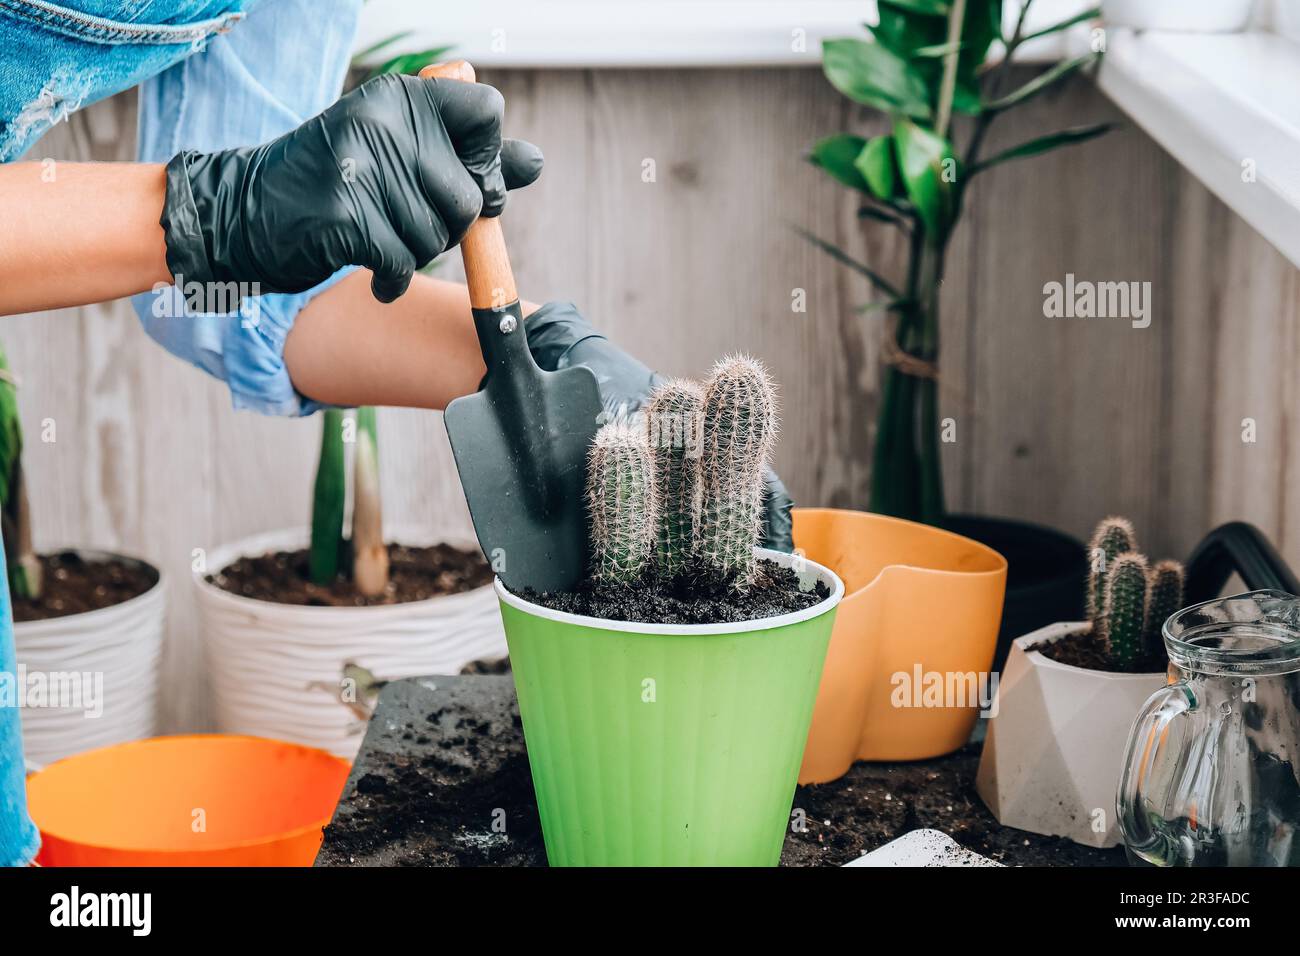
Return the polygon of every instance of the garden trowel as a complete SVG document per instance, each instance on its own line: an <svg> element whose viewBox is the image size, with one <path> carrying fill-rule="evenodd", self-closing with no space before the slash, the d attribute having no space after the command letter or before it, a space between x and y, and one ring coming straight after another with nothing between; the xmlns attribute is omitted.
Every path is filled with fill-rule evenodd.
<svg viewBox="0 0 1300 956"><path fill-rule="evenodd" d="M586 458L603 412L595 373L582 365L553 372L541 371L528 349L519 300L498 216L477 220L460 243L475 326L487 370L480 392L453 400L445 410L446 426L480 546L499 577L513 590L557 591L572 588L585 574L587 548L587 518L584 498ZM461 61L428 67L419 74L474 82L473 68Z"/></svg>

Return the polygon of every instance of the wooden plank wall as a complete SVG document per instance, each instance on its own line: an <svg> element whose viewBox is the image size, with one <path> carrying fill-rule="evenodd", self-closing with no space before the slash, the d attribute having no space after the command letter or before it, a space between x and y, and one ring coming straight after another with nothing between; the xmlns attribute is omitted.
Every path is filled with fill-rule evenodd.
<svg viewBox="0 0 1300 956"><path fill-rule="evenodd" d="M1139 131L1129 128L1092 145L1000 169L978 183L954 248L944 292L944 412L957 420L957 442L944 448L950 507L1030 518L1080 533L1108 511L1132 515L1153 555L1184 554L1209 525L1235 517L1256 521L1300 568L1300 440L1290 439L1300 412L1300 284L1298 272ZM865 504L876 397L879 317L853 310L871 297L865 283L800 240L794 226L836 238L881 268L897 267L901 249L881 228L858 223L852 199L801 159L808 145L822 134L876 123L832 92L815 69L768 70L497 72L484 76L506 92L510 132L539 142L549 158L543 181L513 201L506 220L521 288L532 298L573 298L596 324L648 362L671 373L698 374L728 349L745 349L769 361L783 389L784 425L776 462L799 501L852 507ZM210 713L188 580L191 554L255 532L305 523L319 424L233 413L223 387L170 358L147 340L125 302L0 320L0 331L20 376L39 543L111 546L147 556L172 575L164 721L168 730L204 728ZM470 529L438 414L388 409L381 416L383 479L388 521L462 536ZM1043 285L1069 273L1083 280L1152 282L1152 327L1138 331L1123 321L1048 320L1043 314ZM130 159L135 113L129 94L95 106L48 134L28 158ZM992 145L1015 143L1054 126L1116 115L1114 108L1085 80L1003 120ZM1257 441L1242 442L1242 421L1254 419ZM53 443L39 441L47 418L57 426ZM791 310L796 289L806 294L807 313Z"/></svg>

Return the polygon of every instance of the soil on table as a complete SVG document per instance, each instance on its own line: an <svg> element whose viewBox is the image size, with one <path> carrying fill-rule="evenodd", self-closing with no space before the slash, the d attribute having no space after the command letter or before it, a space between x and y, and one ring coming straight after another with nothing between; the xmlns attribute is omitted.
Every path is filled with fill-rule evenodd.
<svg viewBox="0 0 1300 956"><path fill-rule="evenodd" d="M759 563L759 578L750 588L736 589L734 575L724 575L708 568L691 568L671 577L651 571L632 584L615 584L584 580L574 591L537 593L530 588L519 594L527 600L558 611L608 620L687 625L742 622L776 616L810 607L828 598L831 591L818 579L809 590L796 572L763 558Z"/></svg>
<svg viewBox="0 0 1300 956"><path fill-rule="evenodd" d="M159 581L158 572L143 563L119 560L88 561L73 550L38 556L43 572L41 597L35 601L14 597L12 604L14 622L23 622L51 619L108 608L128 601L150 590Z"/></svg>
<svg viewBox="0 0 1300 956"><path fill-rule="evenodd" d="M1111 673L1149 673L1164 672L1168 666L1168 658L1162 648L1157 655L1148 655L1138 662L1137 666L1129 670L1119 668L1107 657L1102 642L1089 630L1080 633L1067 635L1050 642L1037 645L1033 648L1050 660L1077 667Z"/></svg>
<svg viewBox="0 0 1300 956"><path fill-rule="evenodd" d="M318 866L390 865L445 866L547 865L512 680L507 676L420 678L396 681L386 686L316 862ZM973 789L980 749L974 744L946 757L907 763L857 763L838 781L797 788L781 860L783 866L840 866L915 829L929 827L947 832L961 846L1009 866L1124 866L1123 849L1100 850L999 825Z"/></svg>
<svg viewBox="0 0 1300 956"><path fill-rule="evenodd" d="M307 549L274 552L254 557L241 558L220 571L207 577L209 582L235 595L286 605L354 607L403 604L467 591L492 583L493 573L481 554L444 544L421 548L389 543L390 581L384 593L370 598L360 594L351 580L342 573L328 586L313 584L309 576L309 553Z"/></svg>

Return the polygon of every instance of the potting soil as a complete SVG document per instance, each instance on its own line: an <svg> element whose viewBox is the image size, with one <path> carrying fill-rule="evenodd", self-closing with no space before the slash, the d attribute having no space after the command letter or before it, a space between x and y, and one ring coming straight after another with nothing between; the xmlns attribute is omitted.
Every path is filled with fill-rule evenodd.
<svg viewBox="0 0 1300 956"><path fill-rule="evenodd" d="M539 593L526 588L520 595L527 600L558 611L610 620L668 624L703 624L744 622L789 613L813 606L829 597L829 588L818 580L811 590L802 590L799 573L764 559L760 564L759 580L749 588L736 589L733 575L723 575L712 569L694 567L669 578L651 570L633 584L615 584L584 580L573 592Z"/></svg>
<svg viewBox="0 0 1300 956"><path fill-rule="evenodd" d="M327 587L311 583L309 572L309 553L306 549L290 552L281 551L239 559L206 580L233 594L282 604L312 606L365 606L403 604L466 591L489 584L493 578L491 569L480 554L445 544L428 547L410 547L389 543L390 578L388 587L383 594L372 597L361 596L351 580L342 574Z"/></svg>
<svg viewBox="0 0 1300 956"><path fill-rule="evenodd" d="M23 622L56 618L107 608L126 602L146 592L158 582L158 576L151 568L135 562L105 561L87 561L74 551L39 556L43 571L42 596L36 600L13 598L12 605L14 622Z"/></svg>

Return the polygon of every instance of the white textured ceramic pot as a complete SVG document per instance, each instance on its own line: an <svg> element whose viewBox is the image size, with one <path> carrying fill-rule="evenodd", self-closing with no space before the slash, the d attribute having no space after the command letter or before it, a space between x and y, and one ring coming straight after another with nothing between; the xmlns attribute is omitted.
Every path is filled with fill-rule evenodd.
<svg viewBox="0 0 1300 956"><path fill-rule="evenodd" d="M1239 32L1247 26L1253 5L1253 0L1104 0L1102 7L1103 20L1109 26L1181 32L1220 33Z"/></svg>
<svg viewBox="0 0 1300 956"><path fill-rule="evenodd" d="M1116 846L1121 840L1115 809L1116 796L1126 744L1133 721L1148 697L1166 682L1165 673L1125 674L1090 670L1050 660L1034 648L1089 630L1086 621L1050 625L1015 640L1000 678L994 715L990 720L976 780L976 790L1001 824L1040 834L1063 836L1081 844L1098 848Z"/></svg>
<svg viewBox="0 0 1300 956"><path fill-rule="evenodd" d="M456 674L471 660L503 658L507 652L498 603L491 583L468 592L401 604L365 607L321 607L286 605L227 593L198 574L194 577L207 669L214 693L217 727L222 732L271 737L324 749L350 759L355 756L365 729L365 701L344 693L344 666L354 662L384 680L434 674ZM258 535L209 553L207 567L218 571L241 557L305 548L309 538L306 528ZM437 542L397 528L390 539L416 547ZM458 547L477 548L469 542L452 541Z"/></svg>
<svg viewBox="0 0 1300 956"><path fill-rule="evenodd" d="M145 567L155 582L145 593L123 603L93 611L14 625L15 655L22 679L14 685L25 696L22 720L25 761L32 770L79 752L156 735L165 614L165 580L158 569L139 559L108 552L84 549L59 549L75 553L88 562L118 561Z"/></svg>

